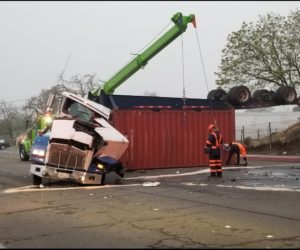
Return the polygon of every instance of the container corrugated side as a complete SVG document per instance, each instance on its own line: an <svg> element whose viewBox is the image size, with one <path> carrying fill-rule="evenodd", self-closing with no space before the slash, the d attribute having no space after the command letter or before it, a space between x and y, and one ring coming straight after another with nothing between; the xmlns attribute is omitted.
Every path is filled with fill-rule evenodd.
<svg viewBox="0 0 300 250"><path fill-rule="evenodd" d="M204 147L208 134L208 125L214 122L218 125L223 136L225 143L235 139L235 114L233 109L221 109L203 110L199 111L195 110L184 110L162 109L158 111L147 109L131 109L127 110L113 110L112 122L113 126L129 139L129 147L121 159L126 169L146 169L169 168L207 166L208 162L208 157L204 152ZM223 158L224 162L227 155L225 151Z"/></svg>

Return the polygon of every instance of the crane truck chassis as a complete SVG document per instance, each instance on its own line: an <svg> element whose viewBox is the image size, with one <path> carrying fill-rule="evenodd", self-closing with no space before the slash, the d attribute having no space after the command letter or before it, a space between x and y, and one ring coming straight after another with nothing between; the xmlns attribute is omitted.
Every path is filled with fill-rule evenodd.
<svg viewBox="0 0 300 250"><path fill-rule="evenodd" d="M33 119L33 125L31 128L27 129L26 134L21 135L19 141L17 141L18 148L19 154L19 158L23 161L27 161L30 159L30 155L31 149L36 137L37 136L44 130L51 125L52 121L53 121L54 115L53 111L51 107L54 99L54 94L51 93L48 98L45 111L41 114L38 110L35 110L36 117L34 118ZM26 120L26 128L29 121L30 120Z"/></svg>

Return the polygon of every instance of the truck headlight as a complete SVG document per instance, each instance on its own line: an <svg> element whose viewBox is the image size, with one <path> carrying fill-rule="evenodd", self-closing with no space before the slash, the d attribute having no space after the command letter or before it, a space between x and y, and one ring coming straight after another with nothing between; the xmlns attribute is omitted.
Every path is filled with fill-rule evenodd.
<svg viewBox="0 0 300 250"><path fill-rule="evenodd" d="M45 150L35 149L33 149L32 154L37 155L41 157L44 157L45 155Z"/></svg>
<svg viewBox="0 0 300 250"><path fill-rule="evenodd" d="M104 166L102 164L98 163L97 165L97 169L98 168L101 170L105 169L104 168Z"/></svg>

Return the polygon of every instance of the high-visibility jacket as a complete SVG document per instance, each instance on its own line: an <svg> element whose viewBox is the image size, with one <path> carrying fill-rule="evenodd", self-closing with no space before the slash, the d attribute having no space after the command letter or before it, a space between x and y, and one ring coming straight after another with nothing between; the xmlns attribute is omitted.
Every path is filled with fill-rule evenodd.
<svg viewBox="0 0 300 250"><path fill-rule="evenodd" d="M223 142L223 138L220 132L218 131L214 132L212 132L210 133L206 142L206 147L210 147L211 149L215 149L220 148L220 147Z"/></svg>
<svg viewBox="0 0 300 250"><path fill-rule="evenodd" d="M208 136L205 147L208 149L209 155L209 165L211 174L213 174L217 173L222 174L222 169L221 150L221 145L223 142L223 138L220 132L218 131L214 132L211 132Z"/></svg>
<svg viewBox="0 0 300 250"><path fill-rule="evenodd" d="M234 144L238 146L240 151L240 155L243 157L246 157L246 146L244 144L237 142L232 142L232 144Z"/></svg>

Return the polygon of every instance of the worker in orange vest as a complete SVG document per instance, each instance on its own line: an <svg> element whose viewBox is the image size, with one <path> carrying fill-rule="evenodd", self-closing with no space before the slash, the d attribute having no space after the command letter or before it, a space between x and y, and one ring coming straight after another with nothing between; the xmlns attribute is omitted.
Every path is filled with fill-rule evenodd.
<svg viewBox="0 0 300 250"><path fill-rule="evenodd" d="M236 160L237 160L235 165L240 165L240 159L241 155L242 157L245 162L243 165L246 166L248 165L246 154L246 146L244 144L237 142L232 142L230 143L229 144L229 154L226 163L226 165L228 165L233 155L236 154Z"/></svg>
<svg viewBox="0 0 300 250"><path fill-rule="evenodd" d="M223 142L223 138L219 130L215 124L210 124L208 127L209 134L205 146L205 153L209 153L209 159L210 175L212 176L216 176L216 175L220 177L222 176L222 170L221 149L221 145Z"/></svg>

